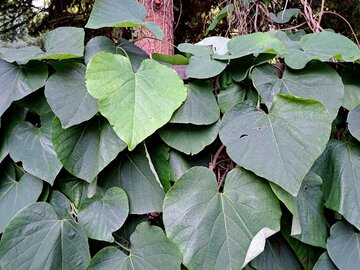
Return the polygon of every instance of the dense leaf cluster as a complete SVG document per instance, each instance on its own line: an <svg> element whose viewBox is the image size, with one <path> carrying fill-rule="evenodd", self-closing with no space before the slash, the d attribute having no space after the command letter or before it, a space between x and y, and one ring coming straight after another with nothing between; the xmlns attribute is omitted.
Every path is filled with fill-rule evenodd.
<svg viewBox="0 0 360 270"><path fill-rule="evenodd" d="M85 45L83 28L65 27L48 32L44 37L44 47L0 48L0 234L0 269L179 269L183 267L189 269L357 269L360 262L359 238L360 220L360 86L358 64L360 57L360 49L346 37L330 32L313 34L276 32L258 33L231 38L210 37L196 44L180 44L179 49L189 58L185 84L168 64L151 59L139 48L122 40L116 44L104 37L95 37ZM157 29L143 23L143 7L129 1L109 1L130 10L118 21L112 10L95 5L90 27L139 25ZM164 57L171 63L172 56Z"/></svg>

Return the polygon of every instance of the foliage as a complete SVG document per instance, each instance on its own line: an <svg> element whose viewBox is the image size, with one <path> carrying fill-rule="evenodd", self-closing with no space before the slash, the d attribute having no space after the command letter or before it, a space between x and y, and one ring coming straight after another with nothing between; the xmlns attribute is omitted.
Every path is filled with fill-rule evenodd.
<svg viewBox="0 0 360 270"><path fill-rule="evenodd" d="M195 44L182 44L178 47L184 54L187 78L183 82L166 61L171 62L171 56L158 56L159 61L148 59L141 49L122 39L115 43L106 37L95 37L85 44L83 28L63 27L46 33L43 47L1 48L0 73L0 216L0 269L216 269L357 269L359 264L360 194L360 144L359 140L360 98L359 68L360 50L351 40L331 32L298 35L279 31L262 32L230 38L212 37ZM118 20L102 15L101 4L91 19L93 25L119 26L143 25L143 7L129 0L121 3L131 11Z"/></svg>

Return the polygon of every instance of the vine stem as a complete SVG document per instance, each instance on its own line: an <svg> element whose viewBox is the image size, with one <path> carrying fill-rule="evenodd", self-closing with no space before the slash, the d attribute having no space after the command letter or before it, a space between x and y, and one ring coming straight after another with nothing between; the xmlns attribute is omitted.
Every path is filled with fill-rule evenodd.
<svg viewBox="0 0 360 270"><path fill-rule="evenodd" d="M121 248L130 253L131 251L132 250L126 247L120 243L118 241L114 240L115 243L121 247Z"/></svg>
<svg viewBox="0 0 360 270"><path fill-rule="evenodd" d="M212 160L209 165L209 168L212 172L216 166L217 160L219 156L225 147L225 146L226 145L222 144L213 157Z"/></svg>

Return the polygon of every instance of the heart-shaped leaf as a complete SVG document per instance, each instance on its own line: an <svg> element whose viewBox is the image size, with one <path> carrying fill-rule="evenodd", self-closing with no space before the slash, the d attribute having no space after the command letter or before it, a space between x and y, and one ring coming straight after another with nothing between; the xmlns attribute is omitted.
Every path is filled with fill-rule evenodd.
<svg viewBox="0 0 360 270"><path fill-rule="evenodd" d="M183 253L183 263L189 270L196 269L241 269L251 260L263 251L266 238L280 229L280 210L278 201L271 191L267 183L251 173L239 168L232 170L225 179L224 193L218 193L218 186L214 173L203 167L193 167L184 174L167 193L164 201L163 220L168 237L177 243Z"/></svg>
<svg viewBox="0 0 360 270"><path fill-rule="evenodd" d="M215 124L207 126L199 126L187 124L173 124L167 125L159 131L160 136L165 143L179 151L184 153L193 155L198 153L204 149L208 145L212 143L217 137L219 132L220 122L215 123Z"/></svg>
<svg viewBox="0 0 360 270"><path fill-rule="evenodd" d="M20 99L35 91L40 88L44 85L48 75L47 67L46 64L38 62L32 62L25 66L19 66L15 64L12 64L0 59L0 83L1 87L0 96L0 116L4 113L6 109L10 106L12 102Z"/></svg>
<svg viewBox="0 0 360 270"><path fill-rule="evenodd" d="M41 127L39 128L28 122L22 122L15 126L9 140L9 150L11 158L16 162L21 161L24 169L29 173L36 176L52 185L57 175L62 167L62 165L54 149L51 139L51 124L54 118L52 113L42 115L41 120Z"/></svg>
<svg viewBox="0 0 360 270"><path fill-rule="evenodd" d="M55 269L82 270L87 266L90 260L89 248L87 236L81 227L70 218L60 218L51 205L47 203L39 202L30 205L24 209L12 219L2 236L0 244L0 266L2 270L23 269L42 269L46 270Z"/></svg>
<svg viewBox="0 0 360 270"><path fill-rule="evenodd" d="M289 95L279 95L276 98L268 114L260 110L255 109L253 105L247 102L238 104L225 114L222 121L222 126L220 130L220 138L227 148L227 152L231 159L248 170L275 183L293 195L296 195L306 174L310 169L315 161L324 150L330 134L331 122L328 112L324 106L318 102L313 100L297 98Z"/></svg>
<svg viewBox="0 0 360 270"><path fill-rule="evenodd" d="M347 221L359 229L360 229L360 147L356 144L348 144L338 141L330 141L330 142L324 154L322 166L324 171L324 175L321 175L323 179L323 191L326 207L339 213L345 217Z"/></svg>
<svg viewBox="0 0 360 270"><path fill-rule="evenodd" d="M188 124L201 125L207 125L212 124L219 120L220 114L220 110L215 97L213 93L213 87L214 86L202 83L198 82L189 83L187 86L187 90L188 94L186 100L181 106L173 115L170 121L172 123Z"/></svg>
<svg viewBox="0 0 360 270"><path fill-rule="evenodd" d="M315 265L313 269L314 270L338 270L338 269L331 260L327 252L324 252L320 257L316 264Z"/></svg>
<svg viewBox="0 0 360 270"><path fill-rule="evenodd" d="M62 129L59 119L55 119L52 126L52 140L56 151L66 170L75 176L84 180L91 182L103 168L109 164L120 152L126 148L126 144L120 140L113 130L108 121L100 116L95 116L93 119L82 124L66 129Z"/></svg>
<svg viewBox="0 0 360 270"><path fill-rule="evenodd" d="M350 112L348 115L347 121L348 123L348 127L351 134L353 136L359 141L360 141L360 105L359 105L351 111Z"/></svg>
<svg viewBox="0 0 360 270"><path fill-rule="evenodd" d="M139 145L133 152L124 154L123 156L115 160L104 172L104 174L99 176L102 180L98 184L104 188L107 189L111 187L119 187L125 190L129 200L130 210L130 214L143 214L153 212L162 212L162 205L164 197L164 190L162 189L160 181L154 168L149 155L146 149L143 145Z"/></svg>
<svg viewBox="0 0 360 270"><path fill-rule="evenodd" d="M149 225L145 223L141 223L137 227L130 240L131 242L131 249L128 256L115 247L107 247L98 252L92 260L87 270L142 270L146 269L169 270L177 269L180 270L181 258L181 254L176 245L167 239L163 231L158 227Z"/></svg>
<svg viewBox="0 0 360 270"><path fill-rule="evenodd" d="M329 255L331 259L337 267L341 270L357 270L360 264L360 234L354 230L352 226L345 222L338 222L332 226L330 232L330 236L327 243L327 250Z"/></svg>
<svg viewBox="0 0 360 270"><path fill-rule="evenodd" d="M321 189L322 183L321 177L311 170L310 170L305 177L296 197L294 197L279 187L273 184L271 186L276 195L287 207L293 215L293 219L291 229L291 236L303 242L313 246L326 248L326 240L328 236L328 223L325 217L325 209L323 205L323 197Z"/></svg>
<svg viewBox="0 0 360 270"><path fill-rule="evenodd" d="M97 100L92 97L87 91L85 83L85 71L86 69L85 65L78 63L65 63L55 65L57 72L50 76L47 81L45 87L45 95L50 106L53 111L60 119L63 128L67 128L90 119L98 112Z"/></svg>
<svg viewBox="0 0 360 270"><path fill-rule="evenodd" d="M128 215L129 207L127 196L123 190L117 187L109 188L104 195L97 193L92 198L87 198L81 202L78 215L79 224L83 227L89 238L105 241L112 242L115 241L111 233L121 228L124 223Z"/></svg>
<svg viewBox="0 0 360 270"><path fill-rule="evenodd" d="M186 76L191 78L202 79L210 78L215 76L221 73L226 68L227 64L226 62L214 59L213 59L211 55L206 55L204 56L194 56L190 58L189 64L186 68Z"/></svg>
<svg viewBox="0 0 360 270"><path fill-rule="evenodd" d="M94 4L93 8L88 21L85 27L93 29L96 29L104 27L129 27L142 26L147 28L155 35L157 39L162 39L164 34L160 28L152 22L144 22L147 12L146 8L140 3L134 0L124 0L120 1L116 0L96 0Z"/></svg>
<svg viewBox="0 0 360 270"><path fill-rule="evenodd" d="M268 102L271 102L274 96L278 94L290 94L298 97L314 99L324 104L329 111L332 118L335 118L342 103L344 92L344 87L340 77L335 70L328 65L320 62L315 62L308 65L302 70L293 70L286 68L284 70L281 78L278 77L278 71L271 65L265 65L255 68L252 73L252 80L255 87L263 99Z"/></svg>
<svg viewBox="0 0 360 270"><path fill-rule="evenodd" d="M39 179L31 175L26 173L20 177L18 174L17 169L14 164L8 162L4 162L0 167L0 217L1 215L0 224L0 233L2 233L9 222L20 210L31 203L35 202L39 196L42 190L43 182Z"/></svg>
<svg viewBox="0 0 360 270"><path fill-rule="evenodd" d="M120 55L115 55L103 52L96 55L92 58L88 65L86 73L87 87L91 95L99 100L99 110L109 121L114 126L114 130L120 138L128 144L129 150L133 150L137 145L154 132L169 121L173 113L181 104L186 98L186 88L174 70L149 59L143 61L138 71L134 73L129 59Z"/></svg>

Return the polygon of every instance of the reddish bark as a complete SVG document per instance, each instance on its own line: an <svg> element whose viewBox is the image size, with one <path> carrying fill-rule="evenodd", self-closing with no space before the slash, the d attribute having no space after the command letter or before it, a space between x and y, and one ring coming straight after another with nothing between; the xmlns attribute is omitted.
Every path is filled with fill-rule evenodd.
<svg viewBox="0 0 360 270"><path fill-rule="evenodd" d="M154 35L150 32L144 28L138 29L138 39L142 39L138 41L135 44L144 50L150 55L155 52L159 53L168 54L174 54L174 48L172 44L174 43L174 35L173 31L174 23L173 0L137 0L146 6L148 11L146 21L154 22L159 26L160 26L164 33L163 41L153 40L155 39L142 38L145 37L154 37Z"/></svg>

